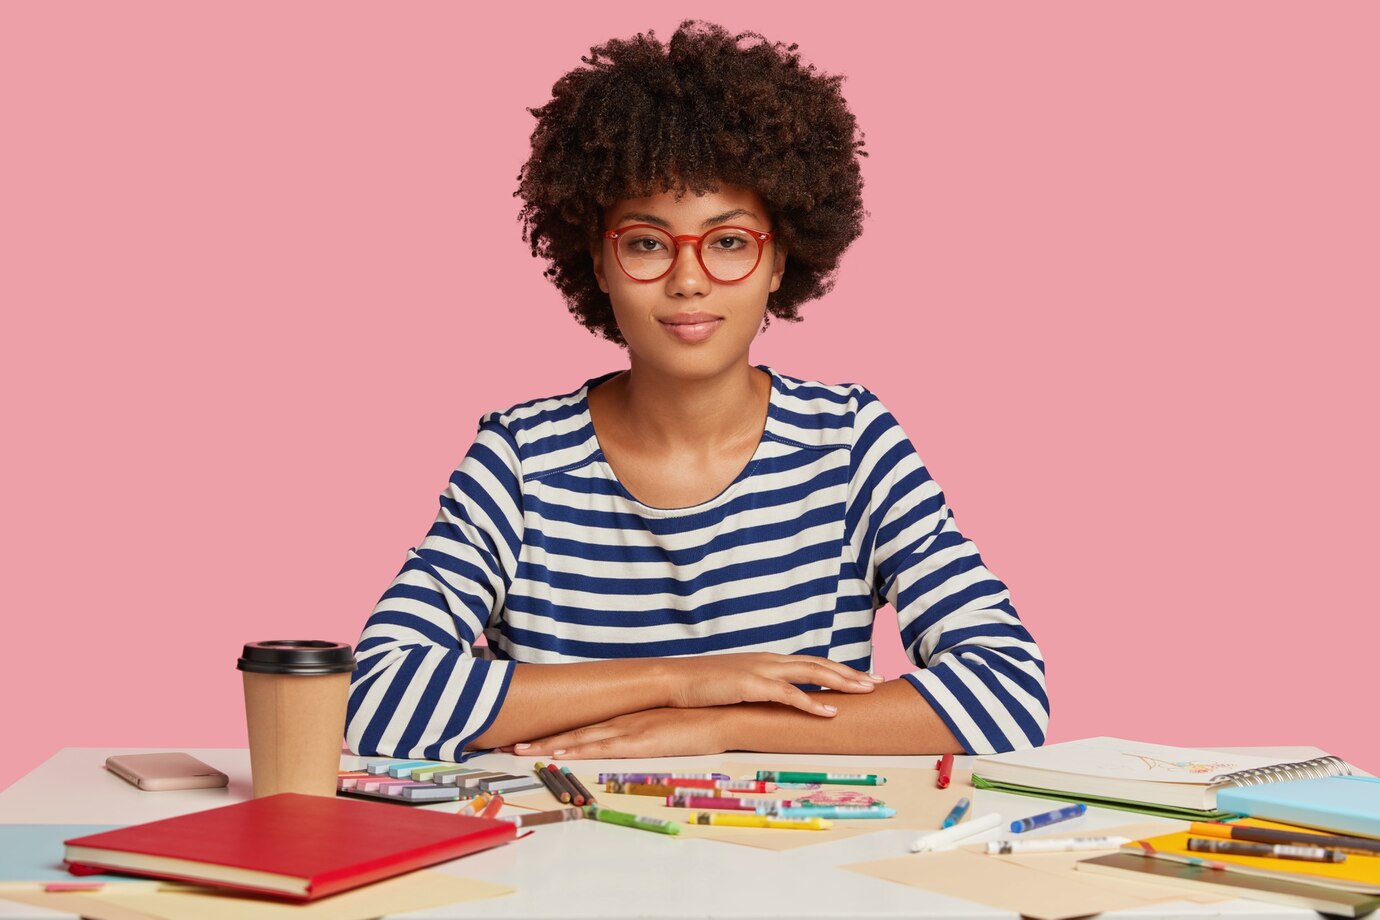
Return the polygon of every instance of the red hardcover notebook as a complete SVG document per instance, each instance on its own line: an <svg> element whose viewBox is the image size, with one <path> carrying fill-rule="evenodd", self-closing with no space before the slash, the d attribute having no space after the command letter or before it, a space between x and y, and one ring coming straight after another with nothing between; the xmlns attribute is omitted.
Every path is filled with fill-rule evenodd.
<svg viewBox="0 0 1380 920"><path fill-rule="evenodd" d="M108 870L264 892L300 900L312 900L514 840L517 827L511 822L432 811L397 809L388 804L286 793L65 841L68 870L79 875Z"/></svg>

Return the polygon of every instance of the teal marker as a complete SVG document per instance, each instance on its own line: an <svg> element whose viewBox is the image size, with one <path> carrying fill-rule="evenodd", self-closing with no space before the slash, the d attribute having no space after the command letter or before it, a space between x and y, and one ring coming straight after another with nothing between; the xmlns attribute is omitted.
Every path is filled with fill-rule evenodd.
<svg viewBox="0 0 1380 920"><path fill-rule="evenodd" d="M785 807L763 812L763 808L756 809L759 814L768 814L781 817L817 817L831 819L853 819L890 818L896 816L896 808L873 806L816 806L814 807Z"/></svg>
<svg viewBox="0 0 1380 920"><path fill-rule="evenodd" d="M941 827L945 829L952 827L960 822L970 808L970 800L966 797L961 797L945 818L942 823Z"/></svg>
<svg viewBox="0 0 1380 920"><path fill-rule="evenodd" d="M756 774L757 781L768 781L782 783L808 783L862 785L882 785L886 783L886 778L875 774L857 774L758 770Z"/></svg>

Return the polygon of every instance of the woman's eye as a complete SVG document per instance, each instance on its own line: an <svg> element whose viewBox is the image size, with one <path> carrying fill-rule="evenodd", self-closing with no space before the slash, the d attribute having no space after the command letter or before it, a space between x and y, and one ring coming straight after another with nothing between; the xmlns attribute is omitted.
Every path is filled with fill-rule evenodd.
<svg viewBox="0 0 1380 920"><path fill-rule="evenodd" d="M642 252L655 252L660 248L661 244L659 240L651 237L645 237L631 241L630 245L635 249Z"/></svg>

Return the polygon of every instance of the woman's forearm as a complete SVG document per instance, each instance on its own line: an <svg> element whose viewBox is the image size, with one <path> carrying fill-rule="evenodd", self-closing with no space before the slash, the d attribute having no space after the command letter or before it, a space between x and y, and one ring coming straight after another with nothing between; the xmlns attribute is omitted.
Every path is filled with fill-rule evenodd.
<svg viewBox="0 0 1380 920"><path fill-rule="evenodd" d="M516 664L501 708L490 726L469 745L472 750L507 746L628 713L670 705L674 688L670 677L667 659L637 658L563 664Z"/></svg>
<svg viewBox="0 0 1380 920"><path fill-rule="evenodd" d="M963 753L963 748L929 703L903 678L882 683L872 693L861 695L821 692L839 711L831 719L821 719L793 708L770 703L745 703L721 708L726 742L730 750L790 753L863 754L889 755Z"/></svg>

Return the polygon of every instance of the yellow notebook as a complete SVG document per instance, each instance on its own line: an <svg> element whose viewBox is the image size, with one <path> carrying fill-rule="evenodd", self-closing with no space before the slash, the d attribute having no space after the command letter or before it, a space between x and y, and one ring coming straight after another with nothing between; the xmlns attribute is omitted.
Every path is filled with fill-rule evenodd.
<svg viewBox="0 0 1380 920"><path fill-rule="evenodd" d="M1325 863L1291 859L1201 853L1188 850L1187 841L1193 834L1185 831L1138 840L1124 845L1121 850L1146 856L1269 878L1298 880L1330 888L1369 894L1380 894L1380 855L1373 856L1351 853L1341 863ZM1318 833L1312 829L1255 819L1242 819L1236 825L1284 830L1310 834Z"/></svg>

